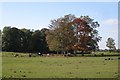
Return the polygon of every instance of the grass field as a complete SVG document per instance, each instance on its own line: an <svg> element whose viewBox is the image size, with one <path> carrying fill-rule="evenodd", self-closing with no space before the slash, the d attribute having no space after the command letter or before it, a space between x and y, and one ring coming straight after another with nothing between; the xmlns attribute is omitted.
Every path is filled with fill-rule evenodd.
<svg viewBox="0 0 120 80"><path fill-rule="evenodd" d="M116 78L118 75L118 57L39 57L41 56L33 57L28 57L28 54L22 54L17 53L18 54L20 55L17 57L12 56L16 53L10 52L3 52L2 55L2 73L2 77L5 78L39 78ZM106 60L104 59L108 59L109 58L113 60Z"/></svg>

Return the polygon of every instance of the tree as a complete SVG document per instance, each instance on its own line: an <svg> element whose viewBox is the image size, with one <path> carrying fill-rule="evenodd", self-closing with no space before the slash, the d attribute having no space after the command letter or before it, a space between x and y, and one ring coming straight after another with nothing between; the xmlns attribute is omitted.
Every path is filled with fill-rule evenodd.
<svg viewBox="0 0 120 80"><path fill-rule="evenodd" d="M57 19L51 20L51 24L47 27L49 27L49 29L44 28L40 30L32 30L32 31L28 29L20 29L13 27L12 28L8 26L9 27L4 27L2 34L2 43L3 43L2 47L4 51L8 51L23 52L46 52L50 50L50 51L63 52L61 53L68 51L80 51L82 52L96 50L99 48L98 43L101 39L96 28L99 27L99 23L96 21L95 21L88 16L81 16L80 18L76 18L74 15L70 14L69 14L67 15L66 15Z"/></svg>
<svg viewBox="0 0 120 80"><path fill-rule="evenodd" d="M48 52L49 50L48 45L46 41L46 32L50 29L44 28L42 28L41 31L41 43L40 48L41 46L41 52L44 53Z"/></svg>
<svg viewBox="0 0 120 80"><path fill-rule="evenodd" d="M8 51L19 52L21 49L21 35L20 30L14 27L12 29L9 25L9 27L4 27L2 34L2 46L3 50Z"/></svg>
<svg viewBox="0 0 120 80"><path fill-rule="evenodd" d="M22 28L24 29L20 29L21 33L21 46L22 50L20 51L25 52L31 52L32 46L31 44L32 42L31 36L33 32L28 29Z"/></svg>
<svg viewBox="0 0 120 80"><path fill-rule="evenodd" d="M5 51L9 51L10 45L10 33L9 35L10 31L10 27L5 27L3 28L2 37L2 50Z"/></svg>
<svg viewBox="0 0 120 80"><path fill-rule="evenodd" d="M45 52L49 51L48 46L46 40L45 36L46 38L46 34L45 34L48 29L44 28L43 29L34 31L31 36L31 44L29 45L33 45L31 47L32 52L36 52L47 53Z"/></svg>
<svg viewBox="0 0 120 80"><path fill-rule="evenodd" d="M70 49L71 48L67 46L70 45L75 41L71 41L74 39L74 40L76 39L72 37L74 37L73 34L74 36L72 28L72 23L71 23L75 18L75 16L70 14L67 14L69 15L65 15L64 17L61 17L55 20L51 20L51 24L49 26L50 30L47 32L47 36L46 37L48 45L50 50L55 51L60 51L64 52Z"/></svg>
<svg viewBox="0 0 120 80"><path fill-rule="evenodd" d="M109 51L113 51L116 50L115 43L113 38L109 37L106 42L106 46L109 48Z"/></svg>
<svg viewBox="0 0 120 80"><path fill-rule="evenodd" d="M9 26L5 26L7 27L4 27L2 34L2 42L3 46L2 44L3 51L7 51L18 52L45 52L49 50L47 45L45 36L46 36L45 32L48 30L44 28L45 29L39 30L35 30L37 31L32 30L32 31L28 29L22 28L24 29L20 29L13 27Z"/></svg>
<svg viewBox="0 0 120 80"><path fill-rule="evenodd" d="M36 31L32 33L31 40L32 38L31 42L32 48L31 47L32 52L40 52L41 50L41 46L40 48L41 42L41 31L40 30L36 30Z"/></svg>
<svg viewBox="0 0 120 80"><path fill-rule="evenodd" d="M96 20L96 22L88 16L81 16L80 18L76 18L74 15L68 14L70 15L64 15L66 16L51 21L51 25L49 26L50 30L48 33L47 37L48 37L47 39L48 45L51 44L53 48L53 44L55 48L53 49L57 48L58 50L65 51L73 50L76 51L83 51L81 52L88 51L97 50L99 48L98 43L101 39L101 38L102 37L98 36L98 32L96 28L99 27L99 24ZM54 43L56 41L56 44ZM53 42L51 41L55 41ZM57 39L54 39L55 38ZM49 47L50 49L50 46Z"/></svg>
<svg viewBox="0 0 120 80"><path fill-rule="evenodd" d="M57 52L61 50L60 47L60 42L58 38L55 34L55 31L54 30L50 30L46 32L46 36L47 34L46 39L47 43L50 51L57 51Z"/></svg>
<svg viewBox="0 0 120 80"><path fill-rule="evenodd" d="M77 39L77 41L75 45L74 46L75 49L78 50L83 51L81 52L86 51L97 50L99 46L98 45L97 43L102 39L100 38L102 37L98 36L98 30L97 32L96 28L99 27L99 23L97 21L93 22L95 21L88 16L82 16L79 18L74 19L73 23L74 27L74 32Z"/></svg>

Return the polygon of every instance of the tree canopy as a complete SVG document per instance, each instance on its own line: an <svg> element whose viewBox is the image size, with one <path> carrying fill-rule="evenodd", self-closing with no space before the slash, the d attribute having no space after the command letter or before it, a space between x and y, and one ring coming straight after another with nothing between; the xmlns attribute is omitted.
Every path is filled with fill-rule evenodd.
<svg viewBox="0 0 120 80"><path fill-rule="evenodd" d="M76 50L84 51L97 50L99 46L98 45L97 43L102 39L100 38L102 37L98 36L98 31L95 29L100 26L98 22L97 21L93 22L95 21L88 16L82 16L79 18L77 18L73 20L73 26L74 24L73 28L74 26L74 32L77 39L77 41L74 45L74 48L78 49Z"/></svg>
<svg viewBox="0 0 120 80"><path fill-rule="evenodd" d="M84 51L88 51L97 50L99 48L98 43L101 39L101 37L100 37L96 28L100 26L98 22L97 21L93 22L95 21L88 16L81 16L80 18L76 18L74 15L68 14L70 15L66 15L63 17L61 17L55 20L52 20L50 26L49 25L50 30L47 33L47 37L46 35L48 45L50 50L57 51L67 51L71 50L78 51L78 50L83 52Z"/></svg>
<svg viewBox="0 0 120 80"><path fill-rule="evenodd" d="M47 46L45 36L47 35L43 35L46 33L44 31L48 29L32 31L28 29L19 29L14 27L8 26L7 26L5 27L4 28L2 32L2 47L3 51L7 51L18 52L46 52L48 51L48 47Z"/></svg>
<svg viewBox="0 0 120 80"><path fill-rule="evenodd" d="M8 26L4 27L3 31L2 32L2 47L3 51L23 52L43 52L54 51L59 52L76 51L82 51L80 52L89 51L98 50L99 46L98 47L98 43L101 39L101 38L98 33L98 31L96 28L100 26L98 22L93 19L92 19L88 16L75 17L77 16L70 14L67 15L63 15L65 16L55 19L51 20L51 22L49 26L48 25L49 29L45 28L44 28L40 30L33 30L22 28L24 29L19 29L15 27Z"/></svg>

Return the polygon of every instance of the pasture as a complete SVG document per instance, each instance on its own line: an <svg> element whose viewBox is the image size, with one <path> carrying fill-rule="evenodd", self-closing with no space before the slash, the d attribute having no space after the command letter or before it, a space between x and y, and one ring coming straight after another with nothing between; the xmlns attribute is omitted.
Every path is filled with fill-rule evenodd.
<svg viewBox="0 0 120 80"><path fill-rule="evenodd" d="M118 57L114 56L106 57L72 57L63 57L59 56L55 57L49 57L39 56L29 57L28 54L21 53L7 52L3 52L2 55L2 77L5 78L114 78L118 77ZM15 57L14 56L15 54L19 54L19 56Z"/></svg>

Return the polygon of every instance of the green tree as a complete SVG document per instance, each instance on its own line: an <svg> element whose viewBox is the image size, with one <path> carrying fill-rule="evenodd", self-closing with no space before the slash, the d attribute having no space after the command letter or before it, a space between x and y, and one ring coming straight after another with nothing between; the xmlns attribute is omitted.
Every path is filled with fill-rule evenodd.
<svg viewBox="0 0 120 80"><path fill-rule="evenodd" d="M22 28L24 29L20 29L21 33L21 44L22 52L31 52L32 44L31 46L32 41L31 36L33 32L28 29Z"/></svg>
<svg viewBox="0 0 120 80"><path fill-rule="evenodd" d="M31 40L32 38L31 42L32 48L31 47L32 52L40 52L41 50L40 46L41 44L40 45L41 41L41 31L40 30L36 30L36 31L32 33Z"/></svg>
<svg viewBox="0 0 120 80"><path fill-rule="evenodd" d="M109 37L106 42L106 46L109 48L109 51L113 51L116 50L115 43L113 38Z"/></svg>
<svg viewBox="0 0 120 80"><path fill-rule="evenodd" d="M14 27L13 28L9 27L4 27L2 34L2 46L3 50L8 51L19 52L21 49L21 37L20 30Z"/></svg>
<svg viewBox="0 0 120 80"><path fill-rule="evenodd" d="M48 45L46 41L46 32L50 30L46 28L42 28L41 31L41 43L40 48L41 46L41 52L44 53L48 52L49 50Z"/></svg>
<svg viewBox="0 0 120 80"><path fill-rule="evenodd" d="M37 31L32 30L32 31L28 29L22 28L24 29L20 29L13 27L9 26L5 26L7 27L4 27L2 34L2 40L3 46L2 44L3 51L7 51L20 52L45 52L49 51L46 40L46 31L49 30L45 28L41 30L35 30Z"/></svg>
<svg viewBox="0 0 120 80"><path fill-rule="evenodd" d="M10 34L10 31L11 27L9 26L10 27L5 27L3 28L2 37L2 50L5 51L9 51L10 47L10 40L11 38L9 32Z"/></svg>
<svg viewBox="0 0 120 80"><path fill-rule="evenodd" d="M60 42L56 35L55 36L55 31L54 30L50 30L46 32L46 36L47 34L46 39L47 43L50 51L60 51Z"/></svg>
<svg viewBox="0 0 120 80"><path fill-rule="evenodd" d="M49 49L53 51L62 51L63 52L70 49L71 48L67 46L70 44L72 44L73 40L72 42L73 39L71 39L75 36L73 36L72 23L71 23L75 18L75 16L70 14L67 15L63 16L65 17L61 17L55 20L51 20L51 24L49 26L50 29L48 33L47 32L47 36L46 39L47 37L47 42L49 46Z"/></svg>

